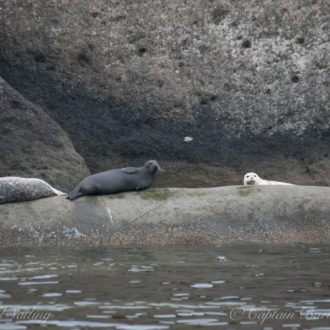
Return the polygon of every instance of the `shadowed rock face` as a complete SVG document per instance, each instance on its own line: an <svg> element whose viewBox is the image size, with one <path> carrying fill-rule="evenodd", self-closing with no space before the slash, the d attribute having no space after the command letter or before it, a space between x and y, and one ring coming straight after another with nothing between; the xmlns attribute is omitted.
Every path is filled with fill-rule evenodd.
<svg viewBox="0 0 330 330"><path fill-rule="evenodd" d="M32 104L0 78L0 98L1 102L0 119L0 153L1 157L0 164L0 176L20 176L42 178L59 188L66 190L70 190L74 184L89 173L88 169L82 157L77 154L72 145L66 133L59 126L56 122L43 112L41 108ZM4 197L6 201L9 198Z"/></svg>
<svg viewBox="0 0 330 330"><path fill-rule="evenodd" d="M145 159L154 158L168 163L170 170L165 180L159 179L159 185L220 184L239 183L243 174L248 171L255 171L264 177L297 183L330 184L329 176L330 164L328 159L330 136L328 77L327 69L329 52L327 37L329 26L326 1L203 1L162 1L148 0L141 3L133 1L33 1L3 0L1 4L0 72L7 81L30 100L40 105L69 135L77 151L82 155L93 172L125 164L136 165ZM214 174L210 180L199 174L201 164ZM184 172L185 162L196 164Z"/></svg>

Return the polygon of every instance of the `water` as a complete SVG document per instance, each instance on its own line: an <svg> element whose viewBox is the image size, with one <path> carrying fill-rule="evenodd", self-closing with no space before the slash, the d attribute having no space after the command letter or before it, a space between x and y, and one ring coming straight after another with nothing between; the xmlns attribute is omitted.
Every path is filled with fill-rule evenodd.
<svg viewBox="0 0 330 330"><path fill-rule="evenodd" d="M33 329L37 328L58 329L191 329L330 329L330 246L277 246L249 244L250 245L195 247L178 247L67 249L50 248L44 249L1 249L0 264L0 329Z"/></svg>

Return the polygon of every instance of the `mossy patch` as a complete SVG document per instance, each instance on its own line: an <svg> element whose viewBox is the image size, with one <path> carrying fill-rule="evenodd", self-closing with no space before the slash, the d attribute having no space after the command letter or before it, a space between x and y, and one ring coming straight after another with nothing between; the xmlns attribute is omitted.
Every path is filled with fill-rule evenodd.
<svg viewBox="0 0 330 330"><path fill-rule="evenodd" d="M164 189L150 189L139 191L133 192L126 192L107 195L106 197L110 199L122 199L127 198L128 194L132 194L138 196L143 199L152 199L160 201L165 200L166 200L175 193L169 190L171 189Z"/></svg>
<svg viewBox="0 0 330 330"><path fill-rule="evenodd" d="M126 197L126 193L118 193L114 194L111 194L106 196L107 198L112 199L122 199Z"/></svg>
<svg viewBox="0 0 330 330"><path fill-rule="evenodd" d="M246 186L242 186L244 187L239 187L238 189L238 193L241 197L245 197L249 195L252 191L252 187Z"/></svg>
<svg viewBox="0 0 330 330"><path fill-rule="evenodd" d="M174 192L172 192L168 189L150 189L139 192L138 195L143 199L153 199L159 201L163 201L167 200L170 196L172 196Z"/></svg>
<svg viewBox="0 0 330 330"><path fill-rule="evenodd" d="M199 196L201 197L206 196L212 194L212 192L208 191L192 191L188 193L193 196Z"/></svg>

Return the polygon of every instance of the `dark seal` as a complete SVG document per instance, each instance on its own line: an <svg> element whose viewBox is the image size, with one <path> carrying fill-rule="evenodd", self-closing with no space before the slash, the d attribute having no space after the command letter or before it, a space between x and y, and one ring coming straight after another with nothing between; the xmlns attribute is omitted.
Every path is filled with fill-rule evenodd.
<svg viewBox="0 0 330 330"><path fill-rule="evenodd" d="M94 174L87 177L79 183L67 197L71 201L82 196L89 195L94 195L111 194L121 192L145 189L150 187L156 175L157 171L160 167L156 160L150 160L141 167L129 167L111 170Z"/></svg>

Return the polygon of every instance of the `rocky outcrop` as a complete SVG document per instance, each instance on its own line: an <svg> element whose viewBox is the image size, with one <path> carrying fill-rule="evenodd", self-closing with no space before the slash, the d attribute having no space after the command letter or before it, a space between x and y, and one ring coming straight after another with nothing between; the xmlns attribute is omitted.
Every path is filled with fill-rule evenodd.
<svg viewBox="0 0 330 330"><path fill-rule="evenodd" d="M267 178L303 184L330 184L329 135L330 122L328 74L329 52L328 36L329 26L327 1L284 1L229 1L185 1L179 0L161 1L149 0L142 2L105 0L85 1L1 0L0 72L10 84L32 101L40 105L69 135L77 151L82 155L93 172L125 163L136 165L150 158L157 158L170 168L165 181L160 180L159 185L231 184L240 182L243 174L248 171L254 171Z"/></svg>
<svg viewBox="0 0 330 330"><path fill-rule="evenodd" d="M167 189L156 189L112 195L83 197L71 202L61 196L42 199L35 201L0 205L0 246L77 245L149 245L220 244L242 242L259 242L279 244L291 244L295 243L316 244L328 243L330 235L330 188L322 187L292 186L230 186L225 187L190 189L175 188Z"/></svg>
<svg viewBox="0 0 330 330"><path fill-rule="evenodd" d="M0 119L0 153L1 157L0 164L0 170L1 176L20 176L41 178L59 188L70 191L75 184L89 173L88 169L83 159L74 149L70 140L61 127L37 106L28 101L21 95L7 84L4 80L0 78L0 98L1 102Z"/></svg>

